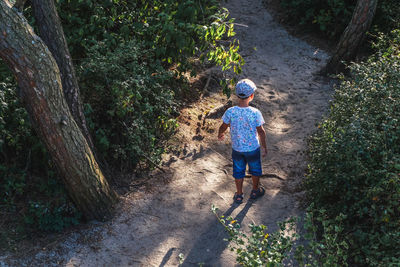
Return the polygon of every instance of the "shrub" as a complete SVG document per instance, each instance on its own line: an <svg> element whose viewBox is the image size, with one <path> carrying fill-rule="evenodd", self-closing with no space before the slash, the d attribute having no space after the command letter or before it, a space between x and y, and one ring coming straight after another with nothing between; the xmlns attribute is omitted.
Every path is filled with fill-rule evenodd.
<svg viewBox="0 0 400 267"><path fill-rule="evenodd" d="M391 31L395 29L399 29L400 27L400 7L398 3L398 1L392 0L385 0L381 1L378 1L377 9L375 14L374 23L379 27L374 31L379 31L383 32L387 34Z"/></svg>
<svg viewBox="0 0 400 267"><path fill-rule="evenodd" d="M219 6L220 1L216 0L196 1L189 0L181 1L166 0L138 1L123 1L117 0L103 1L83 0L77 1L61 0L58 4L60 16L63 22L63 26L73 58L80 59L86 57L88 49L100 41L111 51L121 42L133 39L141 40L141 45L146 49L154 49L155 59L166 65L176 65L179 72L193 71L189 58L195 55L200 57L201 53L213 63L222 66L225 71L233 66L238 73L243 62L238 52L238 45L235 40L226 40L235 34L233 28L233 20L228 18L229 12Z"/></svg>
<svg viewBox="0 0 400 267"><path fill-rule="evenodd" d="M341 213L332 219L326 214L326 210L322 209L317 209L312 205L307 209L304 227L306 231L304 236L306 245L300 245L296 247L295 258L300 266L336 266L334 267L348 266L348 253L349 245L344 238L345 234L343 224L343 220L347 217Z"/></svg>
<svg viewBox="0 0 400 267"><path fill-rule="evenodd" d="M350 21L357 1L353 0L330 0L326 1L320 0L281 0L281 6L284 7L289 16L293 22L300 22L300 24L311 26L313 30L319 31L325 34L332 39L339 37ZM376 27L376 31L389 32L394 29L400 27L400 7L396 0L386 0L384 1L378 1L377 9L373 23Z"/></svg>
<svg viewBox="0 0 400 267"><path fill-rule="evenodd" d="M79 70L81 78L80 82L82 96L86 103L86 116L90 129L95 132L95 146L105 159L113 166L118 166L123 170L135 168L140 161L146 161L146 157L157 161L162 150L162 142L175 129L176 123L172 116L176 114L176 106L174 98L173 86L179 86L173 78L172 72L167 71L161 66L152 61L155 53L154 49L145 49L134 40L126 43L122 43L113 51L109 51L100 43L89 50L89 57L82 62Z"/></svg>
<svg viewBox="0 0 400 267"><path fill-rule="evenodd" d="M329 116L320 125L320 130L312 138L310 144L310 172L306 180L308 195L316 212L320 209L326 210L326 215L331 221L340 214L344 213L343 226L343 235L336 242L344 241L349 245L348 260L357 264L375 266L386 266L395 265L400 262L400 254L398 248L400 244L400 225L398 220L400 213L400 55L400 32L396 31L390 40L381 36L376 47L381 50L364 63L354 64L350 67L352 76L344 79L336 91Z"/></svg>
<svg viewBox="0 0 400 267"><path fill-rule="evenodd" d="M292 248L293 242L297 237L293 232L295 225L294 219L290 219L287 221L282 223L278 223L279 227L278 231L271 233L266 233L267 227L264 225L249 224L251 234L249 235L240 230L241 227L239 223L231 217L218 216L218 208L212 205L211 210L216 216L218 220L224 227L229 236L229 238L225 240L230 242L229 245L230 250L236 252L236 262L242 266L248 267L257 266L283 266L284 259L287 259L288 255Z"/></svg>

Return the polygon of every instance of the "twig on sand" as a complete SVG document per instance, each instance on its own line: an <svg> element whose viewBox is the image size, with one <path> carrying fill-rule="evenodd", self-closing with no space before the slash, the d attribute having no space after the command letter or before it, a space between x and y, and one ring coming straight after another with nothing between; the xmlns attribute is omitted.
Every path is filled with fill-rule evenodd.
<svg viewBox="0 0 400 267"><path fill-rule="evenodd" d="M147 212L141 211L140 211L135 214L140 215L138 214L146 215L152 217L154 217L158 219L161 219L161 217L157 215L152 214Z"/></svg>
<svg viewBox="0 0 400 267"><path fill-rule="evenodd" d="M219 106L213 109L208 113L207 114L204 118L204 120L209 118L214 119L221 117L222 117L223 113L229 108L233 106L232 100L230 100L226 102L226 103Z"/></svg>
<svg viewBox="0 0 400 267"><path fill-rule="evenodd" d="M264 178L275 178L281 180L286 180L284 179L279 176L275 174L266 173L264 174L263 174L259 177ZM244 177L249 178L253 176L249 174L248 174Z"/></svg>

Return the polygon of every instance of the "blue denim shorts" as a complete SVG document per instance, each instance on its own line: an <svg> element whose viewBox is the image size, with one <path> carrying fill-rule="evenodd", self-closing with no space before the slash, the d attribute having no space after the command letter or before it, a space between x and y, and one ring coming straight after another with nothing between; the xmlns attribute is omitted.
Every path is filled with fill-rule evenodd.
<svg viewBox="0 0 400 267"><path fill-rule="evenodd" d="M260 148L257 148L256 150L248 152L239 152L232 149L233 169L233 177L236 179L241 179L245 177L245 174L247 163L249 167L249 173L252 175L257 176L261 176L262 174Z"/></svg>

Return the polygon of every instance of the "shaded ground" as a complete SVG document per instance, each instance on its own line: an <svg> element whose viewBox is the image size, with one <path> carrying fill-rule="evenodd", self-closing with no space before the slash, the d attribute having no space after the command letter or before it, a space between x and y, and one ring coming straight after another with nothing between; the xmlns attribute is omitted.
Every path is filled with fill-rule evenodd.
<svg viewBox="0 0 400 267"><path fill-rule="evenodd" d="M289 33L289 34L305 41L313 46L315 46L327 52L333 52L336 46L337 40L330 38L319 31L315 28L311 28L299 23L299 21L294 21L289 12L281 5L282 0L262 0L267 9L274 19L276 21L282 25Z"/></svg>
<svg viewBox="0 0 400 267"><path fill-rule="evenodd" d="M225 233L210 211L211 204L216 204L225 215L231 215L244 225L253 222L267 225L270 230L276 229L276 223L295 215L301 216L303 212L299 207L299 199L303 194L298 187L306 166L305 157L306 139L327 109L331 86L313 74L322 67L327 59L326 53L290 35L275 21L258 0L229 0L225 5L236 19L236 29L246 63L242 76L252 79L258 87L253 104L263 112L266 123L267 139L269 154L263 165L265 176L260 180L266 189L266 195L255 202L247 202L251 186L250 178L245 180L245 202L241 205L232 205L232 198L235 187L231 177L232 169L229 140L218 143L215 132L221 120L204 119L204 113L227 100L218 93L214 93L182 111L180 131L172 141L174 148L164 159L167 173L156 172L149 178L156 184L150 193L145 190L128 194L123 199L114 220L103 224L92 224L44 247L35 247L29 255L19 258L6 255L0 256L0 266L178 266L178 253L183 253L185 257L183 266L195 266L201 262L208 266L234 266L235 258L223 240Z"/></svg>

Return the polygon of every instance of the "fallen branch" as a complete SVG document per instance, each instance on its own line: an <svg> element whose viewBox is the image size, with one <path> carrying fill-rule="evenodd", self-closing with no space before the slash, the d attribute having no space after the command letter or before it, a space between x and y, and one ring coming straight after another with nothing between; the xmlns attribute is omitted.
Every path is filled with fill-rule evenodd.
<svg viewBox="0 0 400 267"><path fill-rule="evenodd" d="M259 177L262 178L275 178L280 180L284 180L282 181L286 180L284 179L279 176L275 174L264 173L266 174L263 174ZM247 178L253 177L251 176L253 175L248 174L244 176Z"/></svg>
<svg viewBox="0 0 400 267"><path fill-rule="evenodd" d="M208 112L204 118L204 120L208 118L210 118L214 119L222 117L223 113L229 108L233 105L231 100L230 100L224 104L217 107L213 109L209 112Z"/></svg>
<svg viewBox="0 0 400 267"><path fill-rule="evenodd" d="M212 76L212 72L210 72L208 78L204 87L200 96L200 99L202 99L208 87Z"/></svg>

